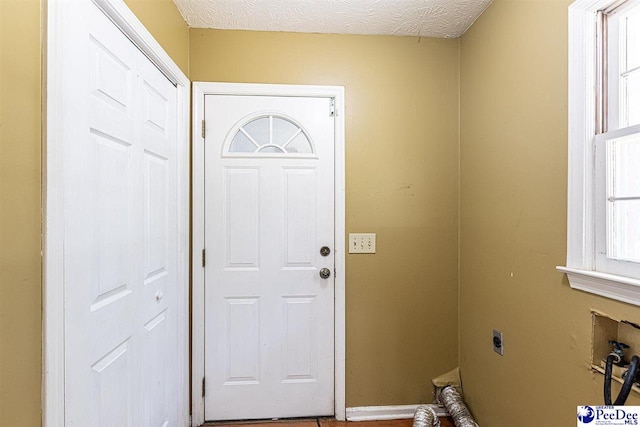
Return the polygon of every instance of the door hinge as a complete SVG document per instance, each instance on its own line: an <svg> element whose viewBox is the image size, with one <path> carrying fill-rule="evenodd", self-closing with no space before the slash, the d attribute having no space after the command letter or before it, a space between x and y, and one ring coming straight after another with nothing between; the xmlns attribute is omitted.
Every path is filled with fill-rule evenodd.
<svg viewBox="0 0 640 427"><path fill-rule="evenodd" d="M205 121L203 118L201 125L201 134L203 139L205 138L206 134L206 128Z"/></svg>
<svg viewBox="0 0 640 427"><path fill-rule="evenodd" d="M205 267L206 263L206 249L202 249L202 267Z"/></svg>
<svg viewBox="0 0 640 427"><path fill-rule="evenodd" d="M202 383L202 396L204 399L205 395L205 379L203 376Z"/></svg>
<svg viewBox="0 0 640 427"><path fill-rule="evenodd" d="M335 98L330 98L330 117L334 117L336 113L335 104Z"/></svg>

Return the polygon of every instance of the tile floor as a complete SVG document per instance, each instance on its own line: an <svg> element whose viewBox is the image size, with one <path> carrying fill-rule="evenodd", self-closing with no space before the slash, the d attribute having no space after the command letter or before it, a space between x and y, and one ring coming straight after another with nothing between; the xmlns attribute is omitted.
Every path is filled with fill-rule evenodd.
<svg viewBox="0 0 640 427"><path fill-rule="evenodd" d="M314 418L310 419L300 419L252 422L248 421L244 422L218 422L205 424L206 426L225 427L411 427L413 423L413 419L376 421L346 422L337 421L332 418ZM451 418L441 418L441 427L455 427Z"/></svg>

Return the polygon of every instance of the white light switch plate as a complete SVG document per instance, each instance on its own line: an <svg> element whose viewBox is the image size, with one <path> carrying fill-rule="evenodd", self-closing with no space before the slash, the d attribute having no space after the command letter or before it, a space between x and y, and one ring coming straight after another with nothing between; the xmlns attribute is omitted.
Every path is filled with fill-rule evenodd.
<svg viewBox="0 0 640 427"><path fill-rule="evenodd" d="M376 253L376 233L349 233L349 253Z"/></svg>

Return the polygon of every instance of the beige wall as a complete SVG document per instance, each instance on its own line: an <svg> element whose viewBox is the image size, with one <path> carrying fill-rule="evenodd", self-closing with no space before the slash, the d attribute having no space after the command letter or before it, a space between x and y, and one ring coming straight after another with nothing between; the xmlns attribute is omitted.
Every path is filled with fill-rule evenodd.
<svg viewBox="0 0 640 427"><path fill-rule="evenodd" d="M458 40L444 40L392 37L318 35L190 29L191 77L193 81L206 81L341 85L346 86L346 232L377 232L377 253L373 255L347 255L346 299L347 343L347 406L405 404L432 400L430 378L457 366L457 165L458 117Z"/></svg>
<svg viewBox="0 0 640 427"><path fill-rule="evenodd" d="M461 39L461 237L460 360L466 397L480 425L495 427L560 426L576 425L576 406L580 404L601 404L603 377L589 372L591 323L590 308L597 308L616 317L640 321L639 308L571 290L565 277L554 266L564 264L566 247L567 107L567 7L570 0L526 1L496 0ZM502 358L492 351L491 340L493 327L504 332L505 354ZM640 404L637 394L633 393L629 404Z"/></svg>
<svg viewBox="0 0 640 427"><path fill-rule="evenodd" d="M41 87L40 0L0 0L0 426L39 426L41 417L41 356L42 312L40 240L41 226ZM186 24L179 25L180 16L170 0L147 1L141 0L129 0L138 15L183 70L188 71L188 34Z"/></svg>
<svg viewBox="0 0 640 427"><path fill-rule="evenodd" d="M189 28L172 0L124 0L127 5L144 25L153 35L159 43L172 58L181 69L185 75L189 76Z"/></svg>
<svg viewBox="0 0 640 427"><path fill-rule="evenodd" d="M40 418L41 334L40 188L40 2L36 0L0 0L0 425L19 425L38 426Z"/></svg>

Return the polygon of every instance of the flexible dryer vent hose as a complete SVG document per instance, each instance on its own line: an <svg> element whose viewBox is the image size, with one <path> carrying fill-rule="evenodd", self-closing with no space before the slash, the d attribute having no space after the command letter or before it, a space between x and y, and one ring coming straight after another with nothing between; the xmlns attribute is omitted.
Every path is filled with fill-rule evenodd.
<svg viewBox="0 0 640 427"><path fill-rule="evenodd" d="M434 410L430 407L426 406L419 406L416 410L414 417L413 427L440 427L440 422L438 417Z"/></svg>
<svg viewBox="0 0 640 427"><path fill-rule="evenodd" d="M459 393L451 386L447 386L440 391L440 401L443 403L449 414L452 417L456 427L479 427L473 418L470 412Z"/></svg>
<svg viewBox="0 0 640 427"><path fill-rule="evenodd" d="M620 392L613 405L624 405L640 370L640 358L634 354L630 363ZM620 356L613 353L607 357L606 362L604 385L604 397L605 405L612 405L611 394L611 387L612 371L613 365L616 360L620 361Z"/></svg>

